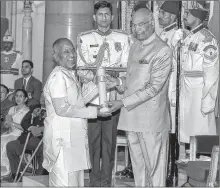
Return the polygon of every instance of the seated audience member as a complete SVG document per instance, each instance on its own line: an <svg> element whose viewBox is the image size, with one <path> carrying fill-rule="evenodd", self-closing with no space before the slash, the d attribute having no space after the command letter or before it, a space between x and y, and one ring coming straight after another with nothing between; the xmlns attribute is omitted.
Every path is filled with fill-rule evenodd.
<svg viewBox="0 0 220 188"><path fill-rule="evenodd" d="M31 133L26 149L27 150L35 150L39 143L42 138L42 136L44 128L44 123L43 123L45 116L45 110L41 110L41 108L40 104L39 104L32 107L31 107L30 111L26 114L21 123L22 129L23 127L23 131L19 138L18 139L10 142L6 145L7 154L10 164L12 176L12 179L14 179L17 169L19 164L20 156L22 153L27 136L29 130ZM37 158L39 167L38 168L36 172L37 175L42 175L44 171L43 166L42 168L43 156L43 146L41 143L41 145L36 153Z"/></svg>
<svg viewBox="0 0 220 188"><path fill-rule="evenodd" d="M10 171L9 161L7 155L6 150L6 146L9 142L17 139L21 134L23 130L22 125L21 127L21 122L24 117L28 112L29 111L29 107L26 105L27 97L27 93L25 90L21 89L17 89L15 93L15 101L17 105L10 108L8 113L5 118L4 126L9 130L7 131L1 135L1 176L4 176L9 175Z"/></svg>
<svg viewBox="0 0 220 188"><path fill-rule="evenodd" d="M8 100L7 95L8 97L9 91L8 87L4 86L6 85L0 84L1 90L1 120L0 118L1 126L1 134L5 132L7 129L3 126L4 120L5 122L5 117L7 114L10 108L11 107L15 104L12 101Z"/></svg>
<svg viewBox="0 0 220 188"><path fill-rule="evenodd" d="M15 81L14 87L15 91L17 89L24 89L28 94L28 102L27 104L30 108L30 106L35 105L40 103L40 99L42 91L42 83L32 75L33 71L33 66L34 68L33 62L28 60L24 60L22 63L21 74L22 72L23 77L20 78Z"/></svg>

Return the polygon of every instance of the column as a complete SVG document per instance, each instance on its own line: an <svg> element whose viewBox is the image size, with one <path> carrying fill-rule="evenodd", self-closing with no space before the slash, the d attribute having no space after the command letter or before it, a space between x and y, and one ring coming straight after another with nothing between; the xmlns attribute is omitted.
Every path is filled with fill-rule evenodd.
<svg viewBox="0 0 220 188"><path fill-rule="evenodd" d="M31 14L32 10L30 1L25 1L24 4L24 10L23 8L24 15L22 25L22 46L23 58L27 60L32 60L32 28L33 26Z"/></svg>
<svg viewBox="0 0 220 188"><path fill-rule="evenodd" d="M52 56L53 52L52 47L53 42L59 38L65 37L71 40L76 47L76 43L77 35L81 32L93 29L93 9L94 1L46 1L45 20L44 48L43 76L43 83L44 85L50 73L54 67Z"/></svg>

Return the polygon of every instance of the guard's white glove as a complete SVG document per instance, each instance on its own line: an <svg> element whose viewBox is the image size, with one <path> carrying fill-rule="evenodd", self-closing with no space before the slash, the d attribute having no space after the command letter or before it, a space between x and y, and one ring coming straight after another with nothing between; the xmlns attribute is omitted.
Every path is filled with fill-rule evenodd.
<svg viewBox="0 0 220 188"><path fill-rule="evenodd" d="M184 34L182 29L178 29L174 34L171 40L172 45L175 46L176 46L179 41L181 40L182 42Z"/></svg>

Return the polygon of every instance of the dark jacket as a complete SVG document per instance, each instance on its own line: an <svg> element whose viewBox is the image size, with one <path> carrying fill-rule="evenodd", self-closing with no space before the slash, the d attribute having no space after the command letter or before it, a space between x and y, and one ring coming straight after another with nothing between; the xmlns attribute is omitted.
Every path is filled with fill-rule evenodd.
<svg viewBox="0 0 220 188"><path fill-rule="evenodd" d="M39 80L32 76L31 76L29 80L28 81L26 88L26 91L29 93L31 93L33 100L30 101L33 102L34 102L34 104L32 104L30 105L35 105L35 104L36 103L40 103L40 99L42 91L42 84ZM20 78L15 81L14 87L15 91L17 89L21 89L23 86L23 78L24 77Z"/></svg>
<svg viewBox="0 0 220 188"><path fill-rule="evenodd" d="M43 126L44 126L44 119L40 117L42 116L38 116L34 118L33 119L33 124L31 124L32 112L32 110L30 110L24 117L21 122L21 127L23 128L23 132L21 134L18 138L18 139L22 145L23 144L24 144L26 140L28 133L28 128L31 126L35 126L39 125L40 127ZM42 139L42 136L37 137L40 139ZM34 135L31 134L29 138L30 138Z"/></svg>

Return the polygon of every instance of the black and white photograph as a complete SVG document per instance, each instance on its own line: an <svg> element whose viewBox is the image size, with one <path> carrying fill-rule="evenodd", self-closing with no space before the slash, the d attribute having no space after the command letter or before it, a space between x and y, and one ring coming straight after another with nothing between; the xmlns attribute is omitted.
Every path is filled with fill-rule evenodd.
<svg viewBox="0 0 220 188"><path fill-rule="evenodd" d="M1 77L1 142L1 174L0 187L220 187L220 154L219 150L220 124L220 93L219 68L220 16L220 0L197 0L193 1L169 0L52 0L1 0L1 61L0 65Z"/></svg>

